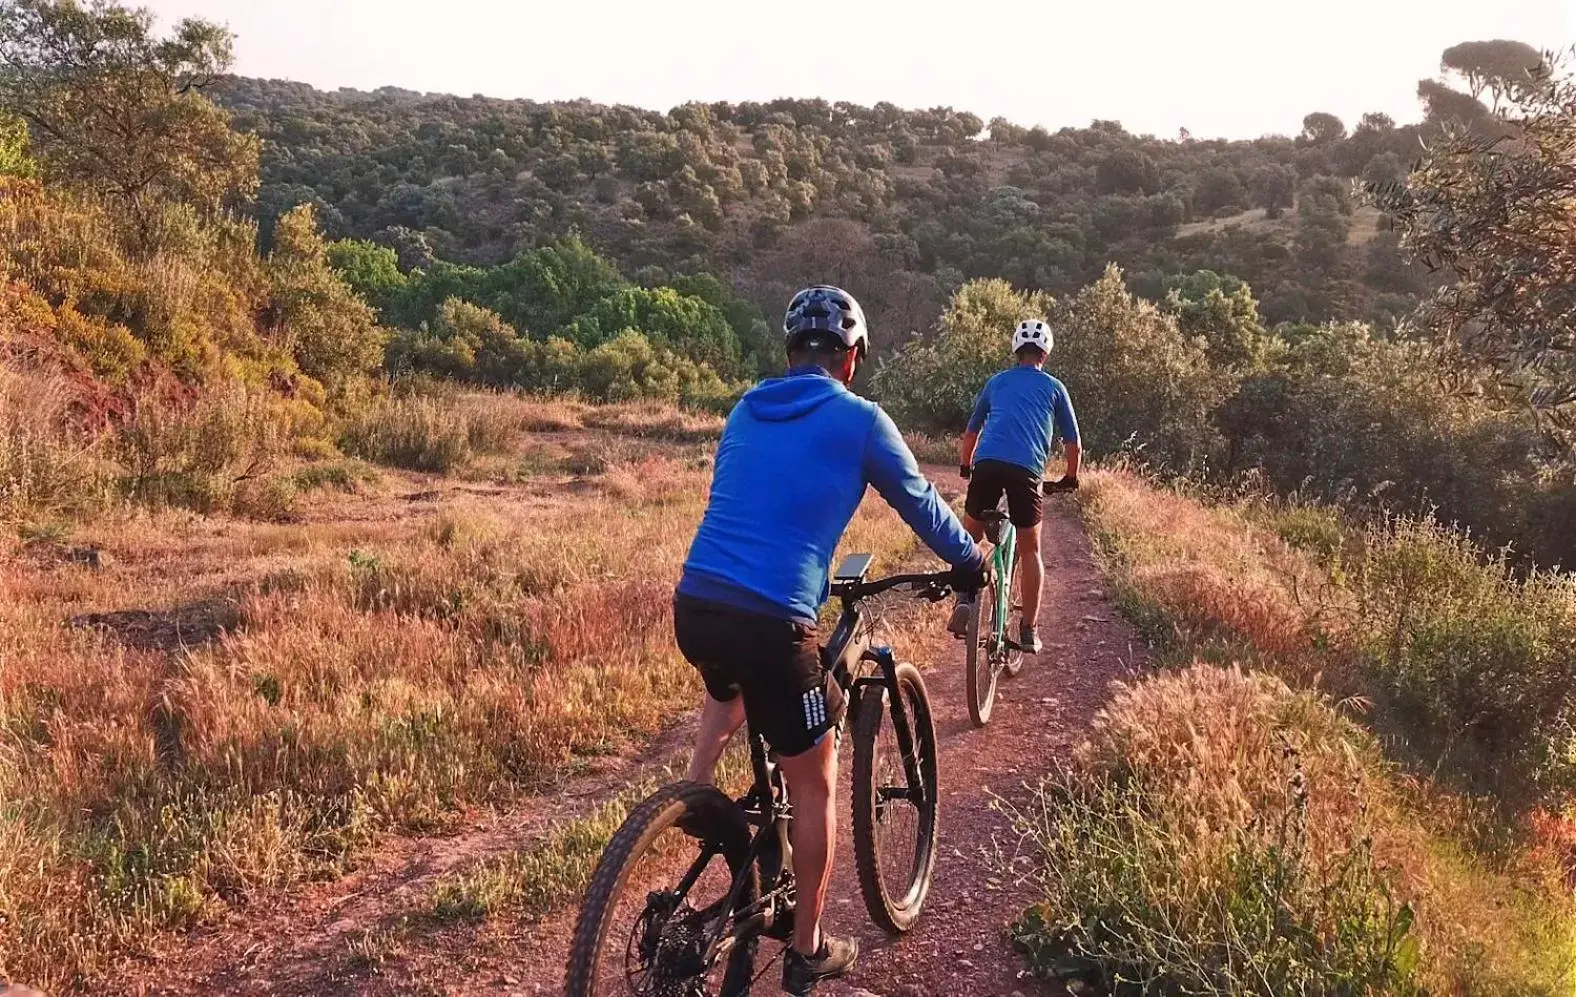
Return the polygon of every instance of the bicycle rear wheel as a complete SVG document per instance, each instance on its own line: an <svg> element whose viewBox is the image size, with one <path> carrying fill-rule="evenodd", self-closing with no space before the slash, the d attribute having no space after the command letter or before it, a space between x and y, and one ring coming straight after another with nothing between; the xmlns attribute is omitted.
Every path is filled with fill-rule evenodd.
<svg viewBox="0 0 1576 997"><path fill-rule="evenodd" d="M906 932L916 923L932 883L938 827L937 740L924 683L915 666L905 663L896 666L897 702L906 715L913 737L913 747L920 786L910 786L889 710L889 689L878 683L863 685L856 706L852 807L854 849L861 890L872 920L889 932Z"/></svg>
<svg viewBox="0 0 1576 997"><path fill-rule="evenodd" d="M977 728L988 725L992 713L999 669L997 662L1001 651L996 615L998 598L996 588L1000 581L995 581L976 592L970 617L966 642L966 698L971 720Z"/></svg>
<svg viewBox="0 0 1576 997"><path fill-rule="evenodd" d="M737 945L713 967L704 965L700 939L725 918L731 924L735 911L754 902L758 891L756 866L749 861L750 827L735 803L713 786L679 781L656 792L631 813L607 845L595 870L575 927L565 979L565 997L645 997L652 994L681 993L737 997L748 993L756 939ZM746 878L736 904L726 902L731 886L739 874Z"/></svg>
<svg viewBox="0 0 1576 997"><path fill-rule="evenodd" d="M1009 639L1009 618L1004 618L1000 629L1001 635L1001 658L999 671L1009 677L1015 677L1021 672L1024 661L1024 652ZM1017 577L1018 559L1015 547L1013 563L1006 571L1004 583L1007 588L1007 597L1002 602L1010 611L1013 607L1014 594L1012 590L1012 583ZM1016 607L1021 613L1023 607Z"/></svg>

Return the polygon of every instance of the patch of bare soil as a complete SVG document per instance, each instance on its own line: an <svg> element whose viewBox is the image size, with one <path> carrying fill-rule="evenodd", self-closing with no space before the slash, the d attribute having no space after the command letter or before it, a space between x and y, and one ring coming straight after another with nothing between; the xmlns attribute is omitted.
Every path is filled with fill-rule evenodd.
<svg viewBox="0 0 1576 997"><path fill-rule="evenodd" d="M139 650L174 652L212 642L237 627L240 621L238 606L232 599L210 598L164 610L131 609L78 615L69 620L70 626L102 630L120 642Z"/></svg>

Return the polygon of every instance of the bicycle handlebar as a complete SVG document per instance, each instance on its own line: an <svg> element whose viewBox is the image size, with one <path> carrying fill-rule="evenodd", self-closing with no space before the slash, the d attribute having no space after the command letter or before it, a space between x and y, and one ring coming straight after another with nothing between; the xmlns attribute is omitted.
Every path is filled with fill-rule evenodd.
<svg viewBox="0 0 1576 997"><path fill-rule="evenodd" d="M905 574L894 575L872 581L833 583L832 593L850 601L855 601L873 596L900 587L909 586L926 597L942 598L952 590L950 570L941 572Z"/></svg>

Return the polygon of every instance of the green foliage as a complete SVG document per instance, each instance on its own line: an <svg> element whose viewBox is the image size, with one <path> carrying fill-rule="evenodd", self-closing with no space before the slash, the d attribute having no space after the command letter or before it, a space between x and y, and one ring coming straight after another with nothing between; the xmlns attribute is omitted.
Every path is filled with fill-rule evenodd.
<svg viewBox="0 0 1576 997"><path fill-rule="evenodd" d="M427 372L458 379L501 386L534 385L524 372L532 357L534 344L524 340L494 312L452 297L442 305L430 327L414 332L398 332L389 345L387 363L393 372Z"/></svg>
<svg viewBox="0 0 1576 997"><path fill-rule="evenodd" d="M1314 329L1244 379L1217 417L1229 443L1227 473L1251 466L1263 470L1273 486L1329 499L1355 498L1362 504L1380 503L1418 510L1434 503L1501 542L1525 537L1518 508L1538 473L1525 457L1538 449L1534 426L1515 412L1487 402L1482 385L1472 378L1447 376L1458 364L1448 350L1417 340L1380 338L1361 325L1341 325Z"/></svg>
<svg viewBox="0 0 1576 997"><path fill-rule="evenodd" d="M721 310L698 298L687 297L670 288L623 288L600 300L566 327L567 337L590 349L630 331L640 333L653 344L730 374L738 369L739 349L737 340Z"/></svg>
<svg viewBox="0 0 1576 997"><path fill-rule="evenodd" d="M1506 40L1464 42L1447 48L1441 56L1440 70L1459 74L1466 82L1474 100L1489 92L1497 98L1511 93L1548 71L1548 66L1542 54L1531 46L1521 42Z"/></svg>
<svg viewBox="0 0 1576 997"><path fill-rule="evenodd" d="M1403 233L1402 249L1431 269L1443 270L1454 282L1418 314L1418 323L1459 343L1471 355L1495 366L1521 387L1531 405L1576 456L1576 305L1570 293L1576 270L1569 247L1576 241L1576 165L1569 152L1576 139L1576 79L1552 69L1525 76L1510 87L1500 126L1511 134L1481 134L1462 128L1448 129L1405 183L1370 187L1371 196L1394 216ZM1452 50L1482 78L1511 70L1483 65L1485 53L1465 54ZM1516 50L1509 54L1512 66L1524 62L1529 54Z"/></svg>
<svg viewBox="0 0 1576 997"><path fill-rule="evenodd" d="M1004 280L969 281L954 294L933 336L911 338L879 368L872 386L885 407L901 422L937 429L962 430L971 412L975 397L988 378L1011 363L1011 332L1022 319L1047 315L1052 303L1048 296L1034 292L1019 293Z"/></svg>
<svg viewBox="0 0 1576 997"><path fill-rule="evenodd" d="M728 393L720 377L711 369L655 345L640 333L629 331L591 350L579 364L578 383L585 396L598 401L624 401L636 399L651 399L692 403L705 407L719 403Z"/></svg>
<svg viewBox="0 0 1576 997"><path fill-rule="evenodd" d="M329 264L352 290L381 313L390 308L407 286L407 278L399 267L397 254L393 249L363 240L340 240L327 245L327 259Z"/></svg>
<svg viewBox="0 0 1576 997"><path fill-rule="evenodd" d="M1189 276L1173 278L1167 281L1166 311L1174 315L1183 334L1191 338L1201 338L1206 342L1209 361L1219 367L1243 367L1255 360L1264 349L1267 333L1251 290L1243 281L1229 276L1223 277L1210 271L1199 271Z"/></svg>
<svg viewBox="0 0 1576 997"><path fill-rule="evenodd" d="M0 177L12 177L27 179L33 177L37 170L36 162L28 155L28 133L26 123L20 119L0 115Z"/></svg>
<svg viewBox="0 0 1576 997"><path fill-rule="evenodd" d="M384 333L377 327L372 308L359 298L329 264L327 247L317 228L314 208L303 204L280 219L268 263L273 311L280 338L288 345L301 370L337 394L343 394L349 385L375 370L383 358Z"/></svg>
<svg viewBox="0 0 1576 997"><path fill-rule="evenodd" d="M1324 112L1316 112L1307 115L1303 120L1303 129L1300 138L1309 144L1322 145L1340 141L1346 137L1346 126L1337 116Z"/></svg>
<svg viewBox="0 0 1576 997"><path fill-rule="evenodd" d="M1114 123L1050 133L995 121L988 144L962 140L978 119L946 108L913 111L810 100L710 104L667 114L624 107L426 96L398 91L322 93L296 84L237 79L224 81L222 100L278 152L264 162L264 224L284 207L312 199L338 210L349 234L395 245L391 233L424 239L440 256L474 265L497 264L579 232L630 274L656 263L675 271L735 274L754 305L770 316L796 287L810 279L837 282L861 297L876 329L898 334L931 326L940 297L969 278L999 276L1020 287L1064 295L1097 278L1112 259L1136 273L1231 272L1261 288L1288 287L1264 302L1268 320L1378 317L1376 294L1354 263L1362 246L1345 247L1317 264L1287 254L1293 234L1289 225L1219 226L1190 232L1182 223L1264 206L1275 221L1293 202L1298 177L1331 172L1349 179L1382 151L1412 159L1419 132L1409 125L1344 137L1338 127L1311 146L1280 137L1233 143L1172 141L1132 135ZM504 302L445 285L413 313L384 320L413 328L449 296L490 307L529 337L549 335L585 309L583 304L548 317L518 313ZM868 233L865 238L829 238L828 223ZM747 356L752 350L740 324L732 323Z"/></svg>
<svg viewBox="0 0 1576 997"><path fill-rule="evenodd" d="M1047 367L1065 382L1074 401L1085 449L1097 455L1133 448L1160 466L1180 469L1204 464L1220 447L1211 414L1226 392L1225 378L1211 369L1203 342L1184 335L1175 318L1127 291L1121 271L1112 265L1100 280L1058 303L1050 317L1057 343Z"/></svg>
<svg viewBox="0 0 1576 997"><path fill-rule="evenodd" d="M1034 880L1041 897L1012 931L1033 968L1046 975L1105 985L1118 994L1183 993L1262 997L1285 994L1420 994L1421 951L1412 909L1395 898L1396 884L1375 857L1363 824L1365 761L1374 754L1366 739L1312 694L1293 692L1276 679L1196 666L1120 691L1096 721L1093 741L1080 752L1078 769L1054 774L1017 823L1041 857Z"/></svg>
<svg viewBox="0 0 1576 997"><path fill-rule="evenodd" d="M168 38L153 36L151 14L108 3L83 5L67 0L5 0L0 3L0 110L27 121L46 179L115 199L143 225L150 223L150 206L162 201L181 202L210 214L235 197L249 195L256 185L258 140L230 129L227 115L200 93L231 63L231 35L223 28L194 18L180 22Z"/></svg>
<svg viewBox="0 0 1576 997"><path fill-rule="evenodd" d="M1576 784L1576 587L1568 576L1540 571L1521 577L1501 558L1484 560L1481 549L1465 535L1427 519L1399 518L1374 526L1366 532L1352 582L1357 601L1351 620L1384 694L1403 712L1419 751L1445 772L1514 803L1525 804L1544 796L1565 800Z"/></svg>

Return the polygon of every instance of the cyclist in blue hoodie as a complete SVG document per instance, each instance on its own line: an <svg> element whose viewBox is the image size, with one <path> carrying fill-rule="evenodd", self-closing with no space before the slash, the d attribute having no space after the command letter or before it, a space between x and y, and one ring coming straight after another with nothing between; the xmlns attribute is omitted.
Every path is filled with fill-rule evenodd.
<svg viewBox="0 0 1576 997"><path fill-rule="evenodd" d="M798 890L794 935L783 965L783 987L789 994L808 995L818 981L845 974L857 956L856 940L830 937L820 931L835 835L836 738L831 736L845 710L841 689L822 669L816 633L817 612L829 595L829 568L834 549L871 484L930 548L955 568L957 588L976 591L984 581L985 555L926 478L889 416L847 388L869 347L864 313L851 295L835 287L815 286L796 293L783 320L789 370L750 389L730 414L718 447L709 502L675 592L675 632L680 651L702 674L707 692L688 778L708 783L728 739L746 719L776 752L794 801L793 866Z"/></svg>

